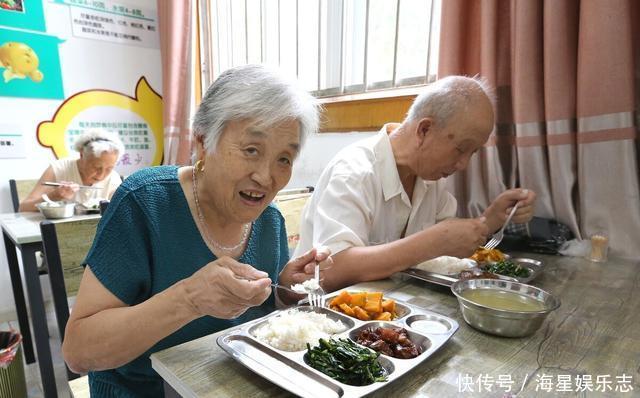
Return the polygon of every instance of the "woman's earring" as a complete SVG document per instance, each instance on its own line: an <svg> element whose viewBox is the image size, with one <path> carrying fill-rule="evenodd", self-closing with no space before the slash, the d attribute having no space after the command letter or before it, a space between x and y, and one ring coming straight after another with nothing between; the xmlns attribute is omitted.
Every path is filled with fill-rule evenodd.
<svg viewBox="0 0 640 398"><path fill-rule="evenodd" d="M204 161L201 159L197 161L194 166L196 170L196 171L201 172L205 171L204 170Z"/></svg>

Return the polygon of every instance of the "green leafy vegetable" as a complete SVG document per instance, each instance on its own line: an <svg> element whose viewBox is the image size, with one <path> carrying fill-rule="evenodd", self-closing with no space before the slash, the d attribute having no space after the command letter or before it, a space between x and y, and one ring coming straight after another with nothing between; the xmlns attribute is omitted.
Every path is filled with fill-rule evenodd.
<svg viewBox="0 0 640 398"><path fill-rule="evenodd" d="M490 265L484 269L489 272L506 276L526 278L530 275L529 269L523 267L510 261L506 260L502 260Z"/></svg>
<svg viewBox="0 0 640 398"><path fill-rule="evenodd" d="M385 370L377 360L379 353L364 347L359 346L350 340L346 339L331 340L319 339L319 345L312 348L307 342L307 353L304 358L309 365L323 373L343 383L351 385L360 386L368 385L380 381L387 381L387 375Z"/></svg>

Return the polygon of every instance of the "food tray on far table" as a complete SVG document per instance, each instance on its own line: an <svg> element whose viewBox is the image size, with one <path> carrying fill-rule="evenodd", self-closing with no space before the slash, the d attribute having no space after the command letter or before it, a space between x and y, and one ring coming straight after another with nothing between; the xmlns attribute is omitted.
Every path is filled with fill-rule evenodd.
<svg viewBox="0 0 640 398"><path fill-rule="evenodd" d="M264 317L247 323L239 328L219 336L217 340L218 345L236 360L259 375L299 396L310 397L360 397L371 393L390 384L431 356L450 339L460 325L453 319L395 299L395 319L388 321L371 320L364 321L325 307L298 306L276 311ZM418 356L408 359L397 358L381 353L376 360L382 367L387 381L376 381L366 385L352 385L343 383L312 367L309 363L310 355L306 349L295 351L286 351L272 346L256 337L261 327L269 323L269 320L293 308L301 312L313 312L326 315L328 319L342 322L346 329L331 336L331 342L335 339L347 339L349 344L355 344L357 349L375 353L357 343L358 336L366 329L377 330L376 328L404 328L406 335L421 352ZM340 292L336 292L327 296L327 306ZM312 349L319 344L311 344Z"/></svg>
<svg viewBox="0 0 640 398"><path fill-rule="evenodd" d="M92 206L94 207L88 207L82 204L76 204L75 207L75 214L78 215L99 214L100 212L100 208L98 207Z"/></svg>
<svg viewBox="0 0 640 398"><path fill-rule="evenodd" d="M483 264L470 269L470 272L475 274L475 277L481 277L482 273L491 274L488 276L498 279L513 281L527 284L539 276L544 268L543 262L533 259L520 257L516 258L512 258L506 255L507 260L528 270L529 274L527 277L507 276L489 272L484 270L488 264ZM450 286L460 279L460 274L447 275L423 270L415 268L410 268L401 272L402 274L421 280L444 286Z"/></svg>

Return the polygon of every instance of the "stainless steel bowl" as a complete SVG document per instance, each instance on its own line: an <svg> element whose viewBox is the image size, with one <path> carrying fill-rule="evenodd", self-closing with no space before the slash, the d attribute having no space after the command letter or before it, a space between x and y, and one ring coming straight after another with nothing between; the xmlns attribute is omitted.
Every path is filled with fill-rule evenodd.
<svg viewBox="0 0 640 398"><path fill-rule="evenodd" d="M522 337L532 334L539 329L547 315L561 305L559 299L547 292L533 286L517 282L497 279L471 279L457 281L451 286L451 290L457 297L464 320L471 326L483 332L506 337ZM472 289L484 289L508 291L530 297L544 304L544 309L539 311L513 311L494 308L480 304L463 297L464 292Z"/></svg>
<svg viewBox="0 0 640 398"><path fill-rule="evenodd" d="M53 202L56 204L52 204L47 202L42 202L36 205L36 206L46 219L59 219L72 217L74 215L75 203L59 202Z"/></svg>

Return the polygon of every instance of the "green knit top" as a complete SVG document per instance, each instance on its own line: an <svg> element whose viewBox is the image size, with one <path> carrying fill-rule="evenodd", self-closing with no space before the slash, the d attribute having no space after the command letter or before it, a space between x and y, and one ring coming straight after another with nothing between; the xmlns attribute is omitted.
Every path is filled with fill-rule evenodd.
<svg viewBox="0 0 640 398"><path fill-rule="evenodd" d="M178 179L176 166L161 166L141 170L127 178L115 193L98 227L94 242L85 262L103 285L116 296L128 305L136 305L191 275L216 258L206 245L196 226ZM273 294L262 306L251 309L238 318L229 320L206 316L193 321L160 341L139 357L116 369L88 373L91 397L163 397L162 379L152 368L149 356L153 353L248 321L264 315L274 310ZM275 206L269 205L254 223L246 249L238 261L267 272L272 280L276 281L281 268L288 262L289 257L284 219ZM136 330L124 331L135 334Z"/></svg>

